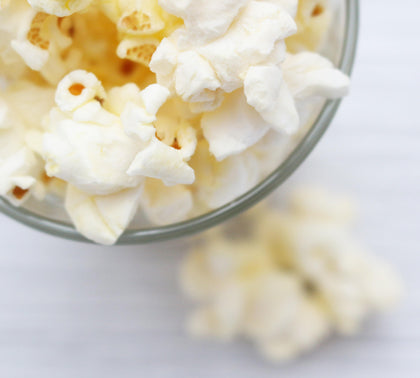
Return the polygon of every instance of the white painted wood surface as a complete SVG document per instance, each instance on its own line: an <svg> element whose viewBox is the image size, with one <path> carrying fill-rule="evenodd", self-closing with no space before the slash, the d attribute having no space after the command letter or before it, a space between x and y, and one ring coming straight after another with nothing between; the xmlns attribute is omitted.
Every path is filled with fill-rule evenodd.
<svg viewBox="0 0 420 378"><path fill-rule="evenodd" d="M0 257L0 377L84 378L109 377L306 377L420 377L420 200L420 154L419 87L420 83L419 20L419 5L417 0L404 0L399 8L393 0L364 0L362 6L362 23L361 38L351 97L345 100L332 127L316 150L282 191L299 182L320 183L332 188L353 194L361 203L361 221L357 232L376 253L392 261L404 277L406 285L406 296L399 310L372 320L358 337L350 339L332 339L318 350L299 361L282 367L269 366L258 357L250 346L240 342L230 345L193 342L186 337L182 327L187 307L177 287L176 270L188 242L184 240L147 246L106 248L63 241L31 230L0 215L1 238Z"/></svg>

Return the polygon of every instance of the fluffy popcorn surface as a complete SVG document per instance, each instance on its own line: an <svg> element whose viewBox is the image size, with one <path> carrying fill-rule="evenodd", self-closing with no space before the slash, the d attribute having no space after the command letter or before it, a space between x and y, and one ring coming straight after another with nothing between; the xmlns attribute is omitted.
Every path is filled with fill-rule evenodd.
<svg viewBox="0 0 420 378"><path fill-rule="evenodd" d="M63 33L60 29L58 18L43 12L37 11L30 7L26 1L17 0L5 10L0 12L0 19L4 18L3 25L4 34L3 38L7 40L8 48L3 51L5 63L12 61L16 61L16 56L19 57L20 64L24 62L26 66L35 71L40 72L43 77L54 85L65 74L68 69L68 62L63 59L63 55L66 50L71 44L71 38Z"/></svg>
<svg viewBox="0 0 420 378"><path fill-rule="evenodd" d="M324 58L318 54L310 52L303 52L298 54L288 56L283 65L285 80L294 98L299 100L311 97L322 97L328 99L332 99L342 97L348 93L350 82L349 78L340 71L334 68L332 63L328 59Z"/></svg>
<svg viewBox="0 0 420 378"><path fill-rule="evenodd" d="M42 171L42 162L36 152L30 148L26 141L28 133L32 130L41 129L41 121L53 102L53 91L47 88L37 86L28 82L21 82L10 87L0 94L0 195L4 196L15 205L20 205L28 198L37 182Z"/></svg>
<svg viewBox="0 0 420 378"><path fill-rule="evenodd" d="M295 19L303 25L315 25L307 17L307 8L297 6L297 0L218 0L207 2L200 0L0 0L0 65L2 94L0 100L0 144L4 146L0 154L0 194L19 206L31 195L41 200L57 186L62 191L68 185L66 204L79 204L66 207L77 228L90 239L107 244L116 240L131 218L128 210L116 216L121 227L112 224L105 214L112 214L111 198L133 198L133 209L140 203L146 216L154 223L165 224L180 221L233 200L251 188L285 157L286 144L301 126L310 122L308 116L325 97L334 98L344 94L346 82L327 60L310 55L294 56L286 52L286 43L297 29ZM92 218L92 225L81 220L81 215Z"/></svg>
<svg viewBox="0 0 420 378"><path fill-rule="evenodd" d="M193 197L191 192L187 186L179 185L169 187L164 185L161 181L154 179L146 179L144 185L142 195L140 201L141 208L144 212L149 220L155 224L159 225L163 225L180 222L186 220L193 207Z"/></svg>
<svg viewBox="0 0 420 378"><path fill-rule="evenodd" d="M334 2L330 0L299 0L297 12L295 20L297 24L297 33L286 40L288 48L291 52L296 53L303 51L317 51L322 47L325 41L328 30L330 28L333 15L333 11L332 10Z"/></svg>
<svg viewBox="0 0 420 378"><path fill-rule="evenodd" d="M251 67L248 71L244 83L244 90L248 104L254 108L268 124L273 126L279 131L283 131L289 134L293 134L297 131L299 124L299 116L295 107L294 100L282 76L282 72L279 68L270 66Z"/></svg>
<svg viewBox="0 0 420 378"><path fill-rule="evenodd" d="M161 40L182 24L178 18L164 11L159 5L157 0L145 0L141 1L125 0L117 0L115 1L101 1L100 6L105 13L117 26L118 31L120 35L120 42L117 49L117 55L121 58L127 59L141 64L147 67Z"/></svg>
<svg viewBox="0 0 420 378"><path fill-rule="evenodd" d="M195 179L195 174L193 169L189 166L187 162L194 151L196 142L195 133L189 126L184 124L185 127L181 127L180 132L176 134L179 138L175 138L171 145L169 145L160 140L158 128L149 129L145 130L144 141L148 142L147 146L138 153L127 170L127 174L131 176L145 176L162 180L165 185L169 186L179 184L192 184ZM134 107L128 104L125 109L121 117L125 128L132 128L140 121L143 116L143 112L138 107ZM139 128L138 132L143 132ZM182 145L183 141L186 144Z"/></svg>
<svg viewBox="0 0 420 378"><path fill-rule="evenodd" d="M215 0L210 2L205 0L184 1L170 0L159 0L159 4L168 12L177 16L183 19L190 38L200 43L211 41L225 33L241 9L245 7L249 0Z"/></svg>
<svg viewBox="0 0 420 378"><path fill-rule="evenodd" d="M263 122L261 118L258 114L247 102L245 97L240 90L226 96L226 98L221 107L212 112L204 114L201 123L204 136L209 143L210 151L219 162L230 156L239 154L257 143L268 131L270 127L269 124Z"/></svg>
<svg viewBox="0 0 420 378"><path fill-rule="evenodd" d="M218 162L210 153L208 144L204 139L198 143L196 152L190 163L196 174L196 179L193 185L193 189L198 200L211 209L219 207L233 200L253 187L258 181L260 175L258 160L251 154L235 155Z"/></svg>
<svg viewBox="0 0 420 378"><path fill-rule="evenodd" d="M27 0L29 4L33 7L33 9L57 16L61 17L68 16L72 14L80 11L87 8L94 0Z"/></svg>
<svg viewBox="0 0 420 378"><path fill-rule="evenodd" d="M118 93L128 100L121 114L112 114L107 108L121 109L121 103L113 105L107 103L105 92L101 84L93 74L78 70L69 74L59 84L55 95L57 107L51 111L48 122L49 132L44 135L44 155L47 163L46 168L48 175L60 178L89 194L100 195L110 194L124 189L138 186L143 181L143 176L158 177L172 182L183 181L184 177L180 178L176 175L184 173L169 171L168 164L173 168L174 162L173 157L182 153L156 139L153 123L156 119L155 114L166 99L169 93L165 88L155 85L141 91L132 84L118 89ZM142 169L139 162L146 158L146 168ZM111 100L119 97L114 94ZM106 108L101 105L107 104Z"/></svg>
<svg viewBox="0 0 420 378"><path fill-rule="evenodd" d="M57 107L51 110L48 122L48 131L44 136L44 157L46 161L46 171L49 176L57 177L70 183L79 189L91 194L103 195L119 191L125 188L138 186L143 178L128 176L126 171L143 145L142 141L131 138L125 133L119 117L103 109L101 103L104 99L104 90L94 75L83 71L75 71L67 76L60 82L55 96Z"/></svg>
<svg viewBox="0 0 420 378"><path fill-rule="evenodd" d="M93 196L80 191L72 185L68 185L65 200L65 207L73 223L78 231L87 238L103 245L110 245L114 244L129 224L136 213L142 191L141 187L126 189L112 194L100 196L99 195Z"/></svg>
<svg viewBox="0 0 420 378"><path fill-rule="evenodd" d="M150 67L156 74L158 82L189 103L193 111L205 113L202 122L203 132L211 147L211 151L219 160L241 152L258 142L270 127L282 133L294 134L311 120L307 113L313 114L317 107L319 98L336 98L346 95L349 85L349 79L333 67L332 63L314 53L305 53L294 55L286 53L285 40L296 32L296 25L292 17L296 14L297 1L249 1L245 4L237 3L233 7L230 2L223 2L224 6L230 9L220 23L209 23L211 32L207 32L206 23L202 23L203 29L199 32L194 23L201 17L211 20L213 10L198 16L190 22L185 18L188 11L199 5L195 2L179 3L168 1L163 5L167 10L184 18L185 26L178 29L161 43L152 58ZM240 117L232 121L239 104L239 95L228 95L234 91L244 92L248 105L257 111L245 122L236 122ZM219 2L212 2L210 6L216 12L220 8ZM202 39L194 38L197 34L204 35ZM230 106L234 109L232 113L228 110ZM242 100L241 106L245 108Z"/></svg>
<svg viewBox="0 0 420 378"><path fill-rule="evenodd" d="M242 336L252 341L264 356L273 361L282 361L294 358L318 345L333 332L348 334L358 331L366 318L373 313L392 307L400 296L401 284L390 266L362 249L350 234L349 227L350 201L317 189L302 189L294 194L289 207L281 212L263 209L247 217L241 225L248 236L232 238L232 230L212 231L186 259L181 270L181 283L186 294L199 304L187 323L189 332L194 336L228 340Z"/></svg>
<svg viewBox="0 0 420 378"><path fill-rule="evenodd" d="M225 92L231 92L243 86L243 78L249 67L260 64L271 58L275 49L284 50L284 45L276 43L295 32L295 24L290 15L283 9L271 3L250 1L237 18L223 35L207 43L195 44L191 39L188 26L179 29L169 37L169 41L161 44L151 62L151 68L157 75L158 81L175 88L177 94L187 101L196 103L213 101L219 88ZM186 82L194 78L195 82L193 87L189 87Z"/></svg>

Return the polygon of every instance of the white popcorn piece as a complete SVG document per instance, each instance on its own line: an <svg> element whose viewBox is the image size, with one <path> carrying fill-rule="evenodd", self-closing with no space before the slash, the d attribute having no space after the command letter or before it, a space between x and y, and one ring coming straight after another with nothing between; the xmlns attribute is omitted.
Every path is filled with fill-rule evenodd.
<svg viewBox="0 0 420 378"><path fill-rule="evenodd" d="M114 87L109 90L106 97L104 104L104 108L110 112L116 115L121 116L125 108L128 103L139 104L141 103L141 91L137 85L133 83L129 83L119 87Z"/></svg>
<svg viewBox="0 0 420 378"><path fill-rule="evenodd" d="M142 182L143 178L130 176L125 173L137 154L143 147L143 143L139 140L131 138L125 133L117 117L109 114L109 125L96 124L89 121L83 122L68 118L57 110L53 110L50 115L50 132L45 133L43 144L47 175L57 177L70 183L87 193L99 195L110 194L131 187L136 187ZM94 119L96 113L89 113Z"/></svg>
<svg viewBox="0 0 420 378"><path fill-rule="evenodd" d="M134 160L128 168L127 173L130 176L137 176L141 175L162 180L165 185L169 186L179 184L192 184L195 180L195 174L193 169L185 162L184 157L181 151L176 149L161 142L157 138L153 138L146 148L137 154Z"/></svg>
<svg viewBox="0 0 420 378"><path fill-rule="evenodd" d="M40 161L32 151L23 146L16 152L5 158L0 158L0 195L8 199L14 206L19 206L29 197L31 189L36 183L38 177L42 170ZM0 143L2 144L4 136L0 130Z"/></svg>
<svg viewBox="0 0 420 378"><path fill-rule="evenodd" d="M243 332L248 337L261 343L287 331L293 321L304 298L299 278L291 274L274 272L270 272L260 276L253 282L254 288L250 290L248 307L244 316Z"/></svg>
<svg viewBox="0 0 420 378"><path fill-rule="evenodd" d="M303 353L315 348L325 340L329 335L331 331L331 326L328 318L317 303L311 300L303 300L290 325L280 333L273 337L258 344L260 351L264 357L273 362L292 360L298 357Z"/></svg>
<svg viewBox="0 0 420 378"><path fill-rule="evenodd" d="M201 17L211 20L212 10L190 22L185 19L185 26L178 29L168 38L164 39L155 52L150 63L151 70L156 73L157 81L189 103L193 112L205 112L202 122L203 132L210 145L211 152L220 160L243 151L259 141L270 127L285 134L295 134L300 127L307 125L315 111L319 98L337 98L346 94L349 86L349 79L333 67L329 61L315 54L287 55L284 40L296 32L296 25L292 18L296 13L297 1L250 1L241 7L241 12L232 12L233 20L227 13L226 21L220 29L212 28L217 35L193 39L198 33L193 23ZM223 99L225 93L237 91L244 91L248 104L256 110L262 120L254 116L249 118L252 122L243 122L242 132L238 131L240 124L227 110L240 95L236 94ZM195 2L176 3L168 1L166 10L182 17L191 8L199 7ZM216 11L220 7L218 2L212 2L210 6ZM234 9L229 2L224 2L224 6Z"/></svg>
<svg viewBox="0 0 420 378"><path fill-rule="evenodd" d="M26 142L26 137L31 130L40 130L42 120L53 102L53 90L41 87L25 82L21 82L7 88L0 96L0 195L8 199L13 204L19 207L31 194L42 171L42 163L36 152Z"/></svg>
<svg viewBox="0 0 420 378"><path fill-rule="evenodd" d="M328 0L299 0L299 2L295 20L297 24L297 33L286 40L289 52L296 53L306 51L319 51L325 43L334 13L332 9L336 6L336 2Z"/></svg>
<svg viewBox="0 0 420 378"><path fill-rule="evenodd" d="M52 84L56 84L66 72L68 69L68 64L63 57L63 52L72 44L72 39L61 31L59 26L60 22L57 17L32 9L27 3L20 0L16 0L13 5L0 13L0 20L4 17L4 24L1 28L7 33L2 37L7 39L7 44L11 47L6 50L4 57L6 61L16 61L15 55L19 56L28 67L35 71L39 71L46 80ZM14 56L10 51L12 48L14 52Z"/></svg>
<svg viewBox="0 0 420 378"><path fill-rule="evenodd" d="M260 174L258 160L251 154L243 154L235 155L218 162L210 153L208 145L205 141L199 141L196 152L191 160L190 164L196 174L196 180L193 186L197 199L208 207L212 209L222 206L235 199L249 190L258 182Z"/></svg>
<svg viewBox="0 0 420 378"><path fill-rule="evenodd" d="M117 56L122 59L128 59L134 62L140 63L146 66L148 66L160 42L157 38L131 38L123 39L118 46L117 51Z"/></svg>
<svg viewBox="0 0 420 378"><path fill-rule="evenodd" d="M169 183L189 183L193 178L193 172L183 160L182 152L157 140L153 123L156 119L156 113L169 95L169 90L158 85L153 85L142 91L131 85L116 89L110 99L106 100L106 94L99 80L92 74L79 70L68 74L58 85L55 99L58 106L49 113L49 131L44 136L44 156L46 160L46 169L49 176L58 177L72 184L80 190L92 195L107 195L124 189L137 187L143 180L145 176L161 178ZM127 94L129 102L122 101L117 96ZM115 109L118 114L113 114L108 109ZM178 171L173 170L174 165L178 165ZM114 99L118 100L113 104Z"/></svg>
<svg viewBox="0 0 420 378"><path fill-rule="evenodd" d="M9 6L11 1L12 0L0 0L0 10L2 10Z"/></svg>
<svg viewBox="0 0 420 378"><path fill-rule="evenodd" d="M296 17L297 12L298 8L298 3L299 3L303 0L262 0L265 1L270 2L280 6L284 8L293 18Z"/></svg>
<svg viewBox="0 0 420 378"><path fill-rule="evenodd" d="M277 130L292 134L296 132L299 126L299 117L295 107L294 100L287 86L283 80L281 71L278 67L262 66L252 67L248 70L244 83L244 89L247 101L262 117L267 123Z"/></svg>
<svg viewBox="0 0 420 378"><path fill-rule="evenodd" d="M35 10L60 17L64 17L86 9L94 0L32 0L27 0L28 2Z"/></svg>
<svg viewBox="0 0 420 378"><path fill-rule="evenodd" d="M157 74L158 82L170 88L174 87L177 94L191 102L209 102L210 98L214 101L215 92L220 89L226 92L231 92L242 87L244 78L249 67L263 63L271 57L275 49L282 48L278 42L295 32L295 24L290 15L282 8L271 3L250 1L227 31L220 37L208 43L195 44L191 41L188 25L184 28L180 28L169 37L169 41L164 40L157 50L151 61L150 68ZM194 88L188 87L187 80L195 79Z"/></svg>
<svg viewBox="0 0 420 378"><path fill-rule="evenodd" d="M204 210L220 207L244 194L276 166L289 150L284 146L298 129L310 122L317 106L326 98L334 98L345 94L347 83L326 59L313 55L287 55L286 44L293 45L292 35L299 29L299 33L320 33L330 9L321 9L325 0L320 0L314 9L313 0L284 0L180 0L0 0L0 88L8 88L0 104L0 170L2 181L0 194L20 204L31 195L41 200L58 182L61 189L69 184L69 203L83 203L72 212L80 230L91 239L112 244L125 226L113 226L106 232L110 220L102 220L98 203L142 188L141 206L151 221L161 224L181 221ZM91 227L79 219L85 212L95 220ZM123 210L118 224L125 225L128 211ZM26 89L15 96L16 83ZM28 87L25 79L37 84ZM233 331L227 324L226 334ZM232 305L232 313L240 309ZM55 104L51 95L55 89Z"/></svg>
<svg viewBox="0 0 420 378"><path fill-rule="evenodd" d="M30 22L30 16L33 12L25 0L13 0L15 1L3 3L0 9L0 71L2 75L15 80L20 78L29 70L21 58L11 46L11 41L16 39L17 35L22 28L21 23Z"/></svg>
<svg viewBox="0 0 420 378"><path fill-rule="evenodd" d="M271 129L262 139L243 153L245 155L249 155L256 160L257 164L255 175L257 175L259 180L263 179L274 171L287 157L294 147L290 136L276 132L275 130Z"/></svg>
<svg viewBox="0 0 420 378"><path fill-rule="evenodd" d="M348 76L337 70L329 60L315 53L309 52L304 52L293 55L289 53L283 64L283 68L284 78L294 98L299 100L311 97L322 97L328 99L333 99L345 96L348 92L350 84L350 80Z"/></svg>
<svg viewBox="0 0 420 378"><path fill-rule="evenodd" d="M224 285L222 290L214 297L209 305L196 309L191 315L187 321L187 329L190 335L199 338L215 338L224 341L230 341L237 335L240 330L244 308L246 305L246 294L242 287L235 282Z"/></svg>
<svg viewBox="0 0 420 378"><path fill-rule="evenodd" d="M246 228L247 236L242 238L232 237L232 230L212 232L186 259L181 269L181 282L184 292L198 304L187 323L188 332L195 337L212 338L225 341L240 337L244 337L253 342L261 353L268 359L275 362L293 359L317 346L332 333L351 334L359 330L364 320L373 313L393 307L400 295L401 285L390 266L366 253L351 237L349 231L349 201L319 190L301 189L294 196L290 207L282 213L266 209L248 217L242 226Z"/></svg>
<svg viewBox="0 0 420 378"><path fill-rule="evenodd" d="M63 78L58 85L55 97L55 102L62 112L71 112L93 100L101 101L105 100L106 95L101 83L94 74L81 70L77 70L70 73Z"/></svg>
<svg viewBox="0 0 420 378"><path fill-rule="evenodd" d="M219 162L230 156L239 154L244 151L257 142L268 132L270 126L265 122L253 108L248 105L244 95L239 90L229 95L227 95L221 107L212 112L204 114L201 123L204 135L210 146L210 151Z"/></svg>
<svg viewBox="0 0 420 378"><path fill-rule="evenodd" d="M152 56L160 42L164 37L181 24L178 18L167 13L159 6L157 0L144 0L140 1L124 0L116 0L114 1L101 1L99 5L105 13L117 26L120 36L121 41L117 49L117 54L120 58L127 59L148 66Z"/></svg>
<svg viewBox="0 0 420 378"><path fill-rule="evenodd" d="M160 32L165 28L172 26L172 24L176 24L176 18L164 11L159 5L157 0L143 0L139 1L127 0L102 0L99 5L106 15L116 24L119 31L125 35L139 36L150 35Z"/></svg>
<svg viewBox="0 0 420 378"><path fill-rule="evenodd" d="M187 162L195 151L196 143L196 138L195 131L188 124L183 122L178 125L166 117L162 116L160 120L156 120L156 128L151 129L142 125L142 121L145 113L137 108L139 107L128 104L121 117L124 128L132 133L136 131L143 134L142 138L147 144L135 157L127 170L128 176L145 176L162 180L165 185L170 186L178 184L192 184L195 179L195 174L193 169L189 166Z"/></svg>
<svg viewBox="0 0 420 378"><path fill-rule="evenodd" d="M144 185L142 194L140 200L140 206L148 218L153 224L164 225L180 222L186 220L193 207L193 199L191 191L186 186L178 185L169 187L164 185L160 180L152 179L146 179Z"/></svg>
<svg viewBox="0 0 420 378"><path fill-rule="evenodd" d="M142 191L141 187L123 190L109 195L99 196L92 196L80 191L72 185L68 185L65 201L65 207L73 223L78 231L87 238L103 245L111 245L115 243L127 227L134 216L137 210Z"/></svg>
<svg viewBox="0 0 420 378"><path fill-rule="evenodd" d="M248 2L248 0L214 0L210 2L205 0L196 0L192 1L186 0L181 1L173 0L159 0L159 4L168 12L183 19L188 32L196 43L208 42L224 34L232 23L239 12Z"/></svg>

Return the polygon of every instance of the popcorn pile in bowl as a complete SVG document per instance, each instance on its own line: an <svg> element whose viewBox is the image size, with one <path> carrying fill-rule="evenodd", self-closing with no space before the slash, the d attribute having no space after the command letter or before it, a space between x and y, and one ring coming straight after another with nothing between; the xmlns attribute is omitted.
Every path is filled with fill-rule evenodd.
<svg viewBox="0 0 420 378"><path fill-rule="evenodd" d="M155 224L174 223L225 204L252 188L288 154L293 137L306 127L323 100L343 97L348 92L349 78L333 67L332 63L315 52L324 41L332 17L328 0L189 0L0 0L0 74L3 79L0 94L0 195L18 207L31 197L39 201L45 200L52 193L61 197L68 215L79 232L96 243L113 244L126 229L137 212L141 211Z"/></svg>
<svg viewBox="0 0 420 378"><path fill-rule="evenodd" d="M288 207L280 211L264 205L250 213L242 223L239 238L231 228L209 232L187 256L181 269L181 281L184 293L198 305L187 320L187 330L193 337L229 341L242 337L252 342L266 359L275 362L288 361L316 347L332 334L355 335L369 315L392 308L401 296L402 284L390 265L367 252L350 233L355 211L352 201L317 188L301 188L291 196Z"/></svg>

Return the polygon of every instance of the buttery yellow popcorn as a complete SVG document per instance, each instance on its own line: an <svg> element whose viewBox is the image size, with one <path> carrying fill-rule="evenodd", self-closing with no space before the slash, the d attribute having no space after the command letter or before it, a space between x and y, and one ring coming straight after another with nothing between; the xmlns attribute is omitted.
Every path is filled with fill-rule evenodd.
<svg viewBox="0 0 420 378"><path fill-rule="evenodd" d="M319 21L328 12L326 0L320 0L318 8L308 0L290 0L0 0L0 152L0 195L19 206L32 196L39 201L51 194L60 196L70 219L79 232L98 243L114 244L139 210L153 224L166 224L182 221L232 201L255 185L281 163L290 151L293 140L317 113L313 103L345 95L349 80L332 67L330 62L315 54L292 54L285 48L298 23L302 39L315 46L308 36L319 41L325 30Z"/></svg>
<svg viewBox="0 0 420 378"><path fill-rule="evenodd" d="M155 51L163 38L167 36L178 27L182 25L182 21L166 12L160 7L157 0L145 0L141 1L129 0L102 0L100 5L105 14L116 24L119 34L120 43L117 49L117 55L121 58L130 60L148 66Z"/></svg>
<svg viewBox="0 0 420 378"><path fill-rule="evenodd" d="M330 9L330 0L300 0L299 3L296 19L297 27L297 33L286 39L287 46L291 53L297 53L304 50L317 51L325 41L326 33L330 27L332 19L332 13Z"/></svg>
<svg viewBox="0 0 420 378"><path fill-rule="evenodd" d="M33 9L61 17L68 16L77 12L81 11L89 6L94 0L27 0Z"/></svg>
<svg viewBox="0 0 420 378"><path fill-rule="evenodd" d="M238 220L230 228L210 231L198 244L185 259L181 272L181 283L186 295L196 302L197 306L187 321L188 332L195 337L227 341L242 337L253 342L264 357L275 362L293 359L314 348L334 332L346 335L352 335L359 331L366 318L372 314L392 308L401 295L401 283L389 265L366 252L355 240L349 231L354 212L353 204L346 197L336 196L317 188L305 188L294 192L288 207L281 211L263 206Z"/></svg>

